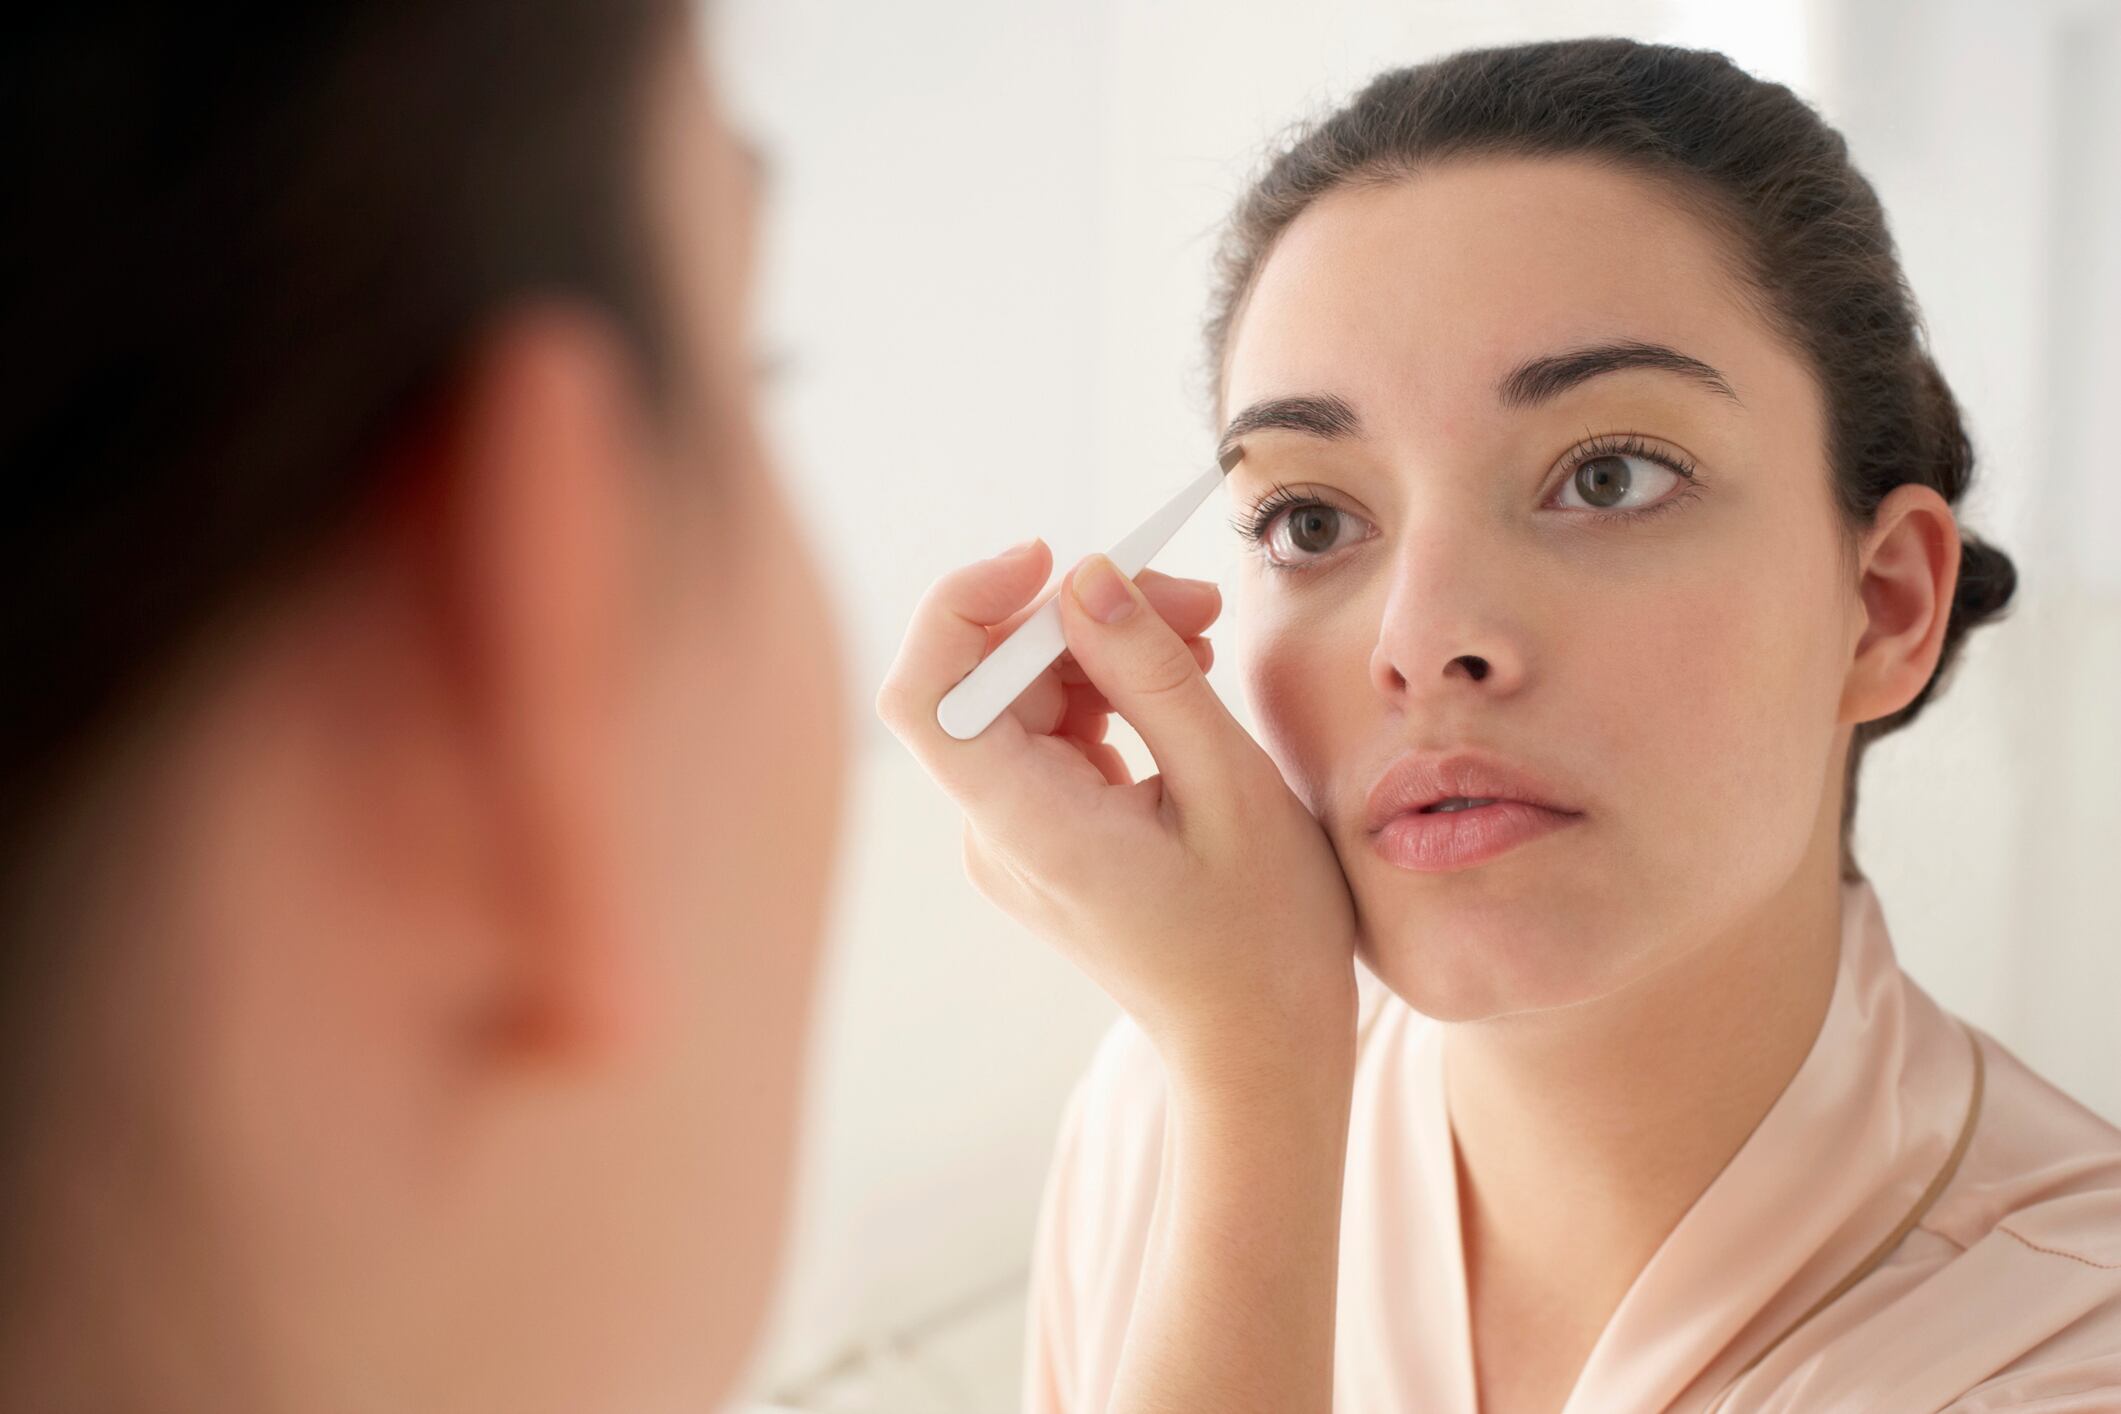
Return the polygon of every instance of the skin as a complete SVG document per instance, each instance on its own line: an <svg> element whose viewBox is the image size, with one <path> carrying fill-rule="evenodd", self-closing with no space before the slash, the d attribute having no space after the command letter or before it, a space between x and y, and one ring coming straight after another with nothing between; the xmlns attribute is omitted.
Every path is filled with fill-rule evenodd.
<svg viewBox="0 0 2121 1414"><path fill-rule="evenodd" d="M1356 411L1360 434L1330 438L1282 428L1250 434L1227 489L1240 509L1280 482L1335 509L1307 539L1278 541L1295 571L1250 558L1234 590L1246 635L1244 676L1265 749L1331 838L1359 913L1359 955L1410 1005L1445 1022L1449 1105L1470 1203L1465 1238L1484 1411L1558 1408L1613 1307L1680 1215L1737 1149L1802 1061L1827 1008L1837 956L1840 783L1852 726L1903 707L1934 671L1957 571L1960 541L1949 505L1929 488L1897 487L1847 557L1829 493L1823 397L1802 358L1760 317L1717 234L1650 180L1577 159L1462 159L1391 184L1330 192L1291 223L1262 267L1235 329L1220 391L1231 414L1267 398L1332 394ZM1363 820L1367 790L1406 750L1488 748L1530 771L1582 819L1477 866L1445 874L1405 871L1373 850ZM1735 400L1670 371L1604 373L1532 408L1505 407L1496 385L1523 360L1619 339L1663 343L1721 371ZM1590 435L1625 433L1686 457L1697 484L1635 459L1625 508L1685 497L1642 521L1603 520L1563 459Z"/></svg>
<svg viewBox="0 0 2121 1414"><path fill-rule="evenodd" d="M673 404L660 407L617 331L597 310L556 298L501 311L482 333L429 427L388 454L414 461L423 492L378 507L192 659L162 711L137 723L64 823L51 888L87 967L53 1004L68 1087L29 1159L52 1275L0 1361L19 1407L563 1409L704 1409L728 1391L756 1331L781 1237L801 1053L844 780L843 686L822 582L774 480L756 423L747 330L754 174L698 69L689 32L656 45L641 166L676 359Z"/></svg>

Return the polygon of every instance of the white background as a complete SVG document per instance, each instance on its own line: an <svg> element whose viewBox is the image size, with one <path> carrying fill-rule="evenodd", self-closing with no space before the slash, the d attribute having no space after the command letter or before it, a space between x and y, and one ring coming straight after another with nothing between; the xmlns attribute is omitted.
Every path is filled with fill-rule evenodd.
<svg viewBox="0 0 2121 1414"><path fill-rule="evenodd" d="M1885 904L1901 961L1924 986L2107 1117L2121 1118L2121 499L2113 437L2101 424L2121 373L2121 4L1818 0L1775 6L1660 0L1594 4L1420 0L719 0L712 30L717 72L772 163L763 335L791 361L772 406L783 466L837 593L859 745L826 983L818 1014L803 1174L778 1315L755 1373L758 1392L815 1410L998 1410L1012 1407L1031 1221L1061 1099L1112 1013L1103 997L981 899L961 877L957 814L870 714L870 701L917 597L939 572L1041 533L1062 563L1129 528L1211 455L1197 338L1215 230L1270 139L1383 69L1473 44L1609 32L1716 47L1820 104L1882 193L1943 367L1967 409L1982 465L1961 518L2015 556L2023 578L2011 618L1972 637L1955 681L1914 727L1874 747L1865 771L1858 848ZM1159 569L1222 579L1237 553L1218 497L1158 560ZM1243 625L1222 624L1214 682L1242 716L1234 665Z"/></svg>

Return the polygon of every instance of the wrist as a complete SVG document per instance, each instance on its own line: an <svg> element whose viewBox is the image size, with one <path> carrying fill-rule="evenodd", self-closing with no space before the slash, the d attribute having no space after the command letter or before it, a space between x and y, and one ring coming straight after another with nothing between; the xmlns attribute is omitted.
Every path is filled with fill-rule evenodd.
<svg viewBox="0 0 2121 1414"><path fill-rule="evenodd" d="M1223 1123L1238 1120L1279 1127L1313 1121L1343 1124L1352 1094L1356 1050L1353 1024L1343 1031L1290 1038L1248 1037L1161 1047L1173 1108L1198 1123Z"/></svg>
<svg viewBox="0 0 2121 1414"><path fill-rule="evenodd" d="M1307 985L1303 997L1256 998L1241 1009L1217 1008L1170 1020L1149 1033L1174 1089L1204 1101L1221 1094L1262 1096L1283 1095L1314 1100L1350 1086L1355 1062L1359 1000L1351 965L1341 986Z"/></svg>

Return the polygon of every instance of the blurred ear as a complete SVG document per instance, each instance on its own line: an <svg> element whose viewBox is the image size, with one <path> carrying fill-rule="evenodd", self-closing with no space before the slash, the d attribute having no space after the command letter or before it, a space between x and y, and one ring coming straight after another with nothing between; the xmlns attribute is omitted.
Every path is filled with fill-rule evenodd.
<svg viewBox="0 0 2121 1414"><path fill-rule="evenodd" d="M1940 655L1956 586L1961 547L1956 519L1948 503L1933 488L1907 483L1888 493L1859 549L1863 566L1858 588L1865 621L1844 692L1843 720L1860 723L1888 716L1913 700L1931 678Z"/></svg>
<svg viewBox="0 0 2121 1414"><path fill-rule="evenodd" d="M538 1051L607 1047L624 1035L648 987L639 934L627 917L621 854L624 717L639 671L636 635L645 502L652 493L649 436L638 366L610 322L588 311L558 306L518 313L477 346L413 455L412 493L397 504L385 535L402 537L418 612L435 624L433 676L445 731L464 764L458 817L484 842L490 914L475 931L488 940L478 991L489 1006L482 1033L502 1046Z"/></svg>

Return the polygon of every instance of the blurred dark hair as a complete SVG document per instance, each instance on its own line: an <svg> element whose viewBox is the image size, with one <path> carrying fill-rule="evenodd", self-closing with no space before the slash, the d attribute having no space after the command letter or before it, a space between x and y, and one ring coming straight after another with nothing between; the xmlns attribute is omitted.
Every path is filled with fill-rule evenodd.
<svg viewBox="0 0 2121 1414"><path fill-rule="evenodd" d="M668 363L654 317L643 141L658 46L686 41L679 0L386 0L227 7L69 0L12 14L0 53L0 127L8 208L0 248L8 368L0 379L0 537L0 1112L0 1143L16 1161L43 1045L56 1030L50 973L78 959L23 904L69 805L219 621L257 603L376 496L389 453L492 318L515 300L552 294L587 298L616 316L653 383ZM0 1250L1 1288L25 1279ZM13 1173L0 1176L0 1201L18 1196Z"/></svg>
<svg viewBox="0 0 2121 1414"><path fill-rule="evenodd" d="M533 291L585 294L615 313L652 361L658 347L648 285L639 137L648 61L681 12L670 0L387 0L232 8L74 0L13 17L0 56L0 131L5 131L4 325L12 356L0 387L1 534L0 863L7 863L104 724L143 691L214 613L300 559L369 495L379 453L499 306Z"/></svg>
<svg viewBox="0 0 2121 1414"><path fill-rule="evenodd" d="M1844 530L1844 560L1853 574L1855 541L1893 487L1918 482L1956 506L1973 475L1974 455L1956 403L1932 358L1877 195L1851 162L1845 141L1814 109L1784 86L1752 77L1719 54L1605 37L1473 50L1381 74L1338 110L1298 130L1274 155L1240 201L1218 252L1216 289L1206 329L1211 379L1219 389L1232 329L1261 265L1284 229L1317 197L1340 186L1397 180L1445 159L1490 156L1585 156L1657 179L1729 238L1767 318L1813 368L1827 400L1830 475ZM1912 721L1948 676L1967 633L2005 611L2017 581L2011 557L1962 529L1963 557L1940 659L1930 682L1902 710L1854 728L1845 782L1841 856L1843 878L1862 878L1851 847L1858 770L1868 743Z"/></svg>

